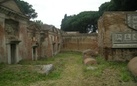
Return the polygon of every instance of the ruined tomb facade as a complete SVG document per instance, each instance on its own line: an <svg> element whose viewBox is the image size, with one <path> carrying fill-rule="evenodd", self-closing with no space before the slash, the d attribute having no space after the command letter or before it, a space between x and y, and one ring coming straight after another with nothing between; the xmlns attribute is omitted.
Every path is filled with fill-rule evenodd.
<svg viewBox="0 0 137 86"><path fill-rule="evenodd" d="M129 60L137 55L136 52L137 54L137 13L135 12L105 12L99 20L98 23L98 41L99 51L102 57L103 57L107 60L112 61L124 61Z"/></svg>
<svg viewBox="0 0 137 86"><path fill-rule="evenodd" d="M42 27L43 31L46 32L46 37L45 42L42 43L43 47L41 48L43 49L41 53L42 53L44 54L42 55L47 54L44 56L49 57L53 56L60 52L62 44L62 39L61 30L52 25L44 24Z"/></svg>
<svg viewBox="0 0 137 86"><path fill-rule="evenodd" d="M0 62L5 62L10 64L12 63L16 63L20 61L21 59L25 58L29 58L30 55L28 54L30 53L28 48L29 44L28 42L27 44L27 40L30 40L25 36L28 36L24 34L27 34L26 27L27 27L27 23L29 19L24 15L23 14L21 10L19 8L14 0L4 0L6 1L0 0Z"/></svg>

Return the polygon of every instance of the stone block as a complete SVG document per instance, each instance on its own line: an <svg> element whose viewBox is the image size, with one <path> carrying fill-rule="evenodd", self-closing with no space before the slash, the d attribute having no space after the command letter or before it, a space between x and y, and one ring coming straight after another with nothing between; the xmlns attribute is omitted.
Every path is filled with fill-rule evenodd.
<svg viewBox="0 0 137 86"><path fill-rule="evenodd" d="M39 73L48 75L54 68L53 64L50 64L46 65L37 65L35 68L35 70Z"/></svg>
<svg viewBox="0 0 137 86"><path fill-rule="evenodd" d="M83 55L83 58L82 59L84 60L88 58L91 58L91 56L87 55Z"/></svg>
<svg viewBox="0 0 137 86"><path fill-rule="evenodd" d="M97 61L93 58L87 58L84 60L84 64L87 65L92 65L97 64Z"/></svg>
<svg viewBox="0 0 137 86"><path fill-rule="evenodd" d="M137 57L135 57L129 61L128 66L129 71L131 71L131 73L135 76L137 76Z"/></svg>
<svg viewBox="0 0 137 86"><path fill-rule="evenodd" d="M83 51L83 56L87 56L96 57L98 55L98 51L89 49Z"/></svg>

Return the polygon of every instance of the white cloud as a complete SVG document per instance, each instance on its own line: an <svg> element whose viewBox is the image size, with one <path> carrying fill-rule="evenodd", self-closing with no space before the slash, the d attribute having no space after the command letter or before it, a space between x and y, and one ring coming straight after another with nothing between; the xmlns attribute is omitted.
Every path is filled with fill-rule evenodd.
<svg viewBox="0 0 137 86"><path fill-rule="evenodd" d="M93 11L97 11L99 6L103 3L111 0L23 0L31 4L38 14L38 16L37 20L40 20L44 22L44 23L51 24L57 27L58 28L60 28L61 21L63 18L65 14L70 15L77 14L83 11L88 11L92 10Z"/></svg>

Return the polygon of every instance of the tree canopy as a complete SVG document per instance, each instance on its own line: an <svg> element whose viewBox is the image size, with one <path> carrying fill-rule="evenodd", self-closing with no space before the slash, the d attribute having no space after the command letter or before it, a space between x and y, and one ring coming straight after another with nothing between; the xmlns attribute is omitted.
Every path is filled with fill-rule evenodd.
<svg viewBox="0 0 137 86"><path fill-rule="evenodd" d="M102 4L101 5L99 8L100 17L102 14L104 13L102 12L109 11L136 11L137 9L137 4L136 6L137 0L111 0L110 2L106 2Z"/></svg>
<svg viewBox="0 0 137 86"><path fill-rule="evenodd" d="M27 2L20 0L16 0L17 3L25 14L27 16L33 19L37 17L37 12L36 14L35 9L31 8L34 7Z"/></svg>
<svg viewBox="0 0 137 86"><path fill-rule="evenodd" d="M66 13L63 20L62 18L61 30L62 29L64 31L79 31L81 33L86 33L87 32L89 27L93 26L95 29L97 25L97 21L98 17L97 11L85 11L83 12L82 12L76 15L69 16L68 17Z"/></svg>

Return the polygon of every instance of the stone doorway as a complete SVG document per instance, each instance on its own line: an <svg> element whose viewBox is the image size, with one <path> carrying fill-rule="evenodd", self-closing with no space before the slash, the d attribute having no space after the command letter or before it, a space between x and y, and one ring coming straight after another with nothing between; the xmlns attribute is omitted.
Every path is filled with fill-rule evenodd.
<svg viewBox="0 0 137 86"><path fill-rule="evenodd" d="M17 63L16 62L16 44L10 44L10 48L11 56L11 64Z"/></svg>
<svg viewBox="0 0 137 86"><path fill-rule="evenodd" d="M52 48L53 52L53 56L54 55L56 54L56 50L55 43L53 43L53 48L52 46L53 50Z"/></svg>
<svg viewBox="0 0 137 86"><path fill-rule="evenodd" d="M18 51L18 44L22 41L16 40L11 40L13 41L9 41L9 43L7 43L8 57L8 64L14 64L18 62L19 62L20 58L19 60Z"/></svg>
<svg viewBox="0 0 137 86"><path fill-rule="evenodd" d="M59 42L57 49L59 53L60 50L60 43Z"/></svg>
<svg viewBox="0 0 137 86"><path fill-rule="evenodd" d="M37 60L37 49L38 48L34 47L32 49L32 60Z"/></svg>

